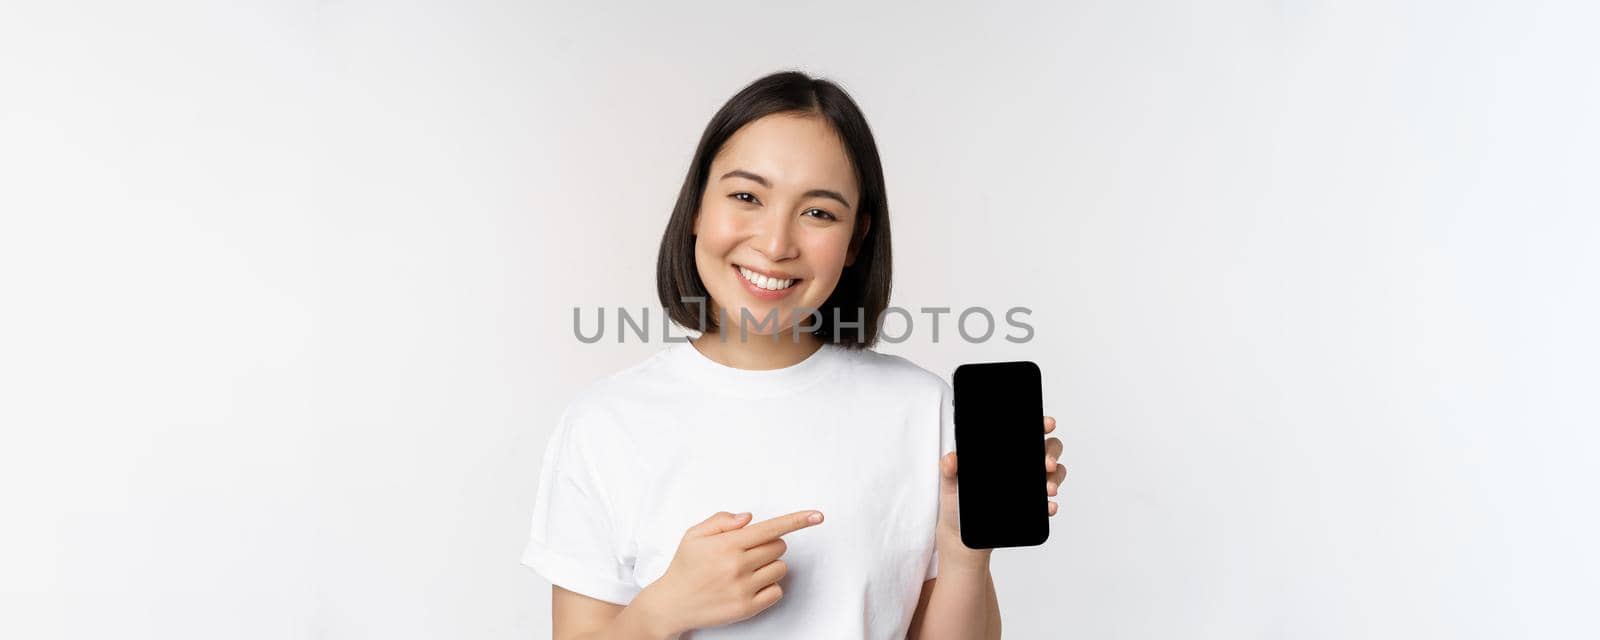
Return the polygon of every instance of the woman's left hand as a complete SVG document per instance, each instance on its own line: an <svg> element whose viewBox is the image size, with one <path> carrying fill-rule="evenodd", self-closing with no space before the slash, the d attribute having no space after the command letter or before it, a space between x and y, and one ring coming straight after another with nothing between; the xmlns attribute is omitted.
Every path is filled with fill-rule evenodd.
<svg viewBox="0 0 1600 640"><path fill-rule="evenodd" d="M974 550L965 547L960 538L957 483L957 452L951 452L940 459L941 483L940 508L937 539L939 547L957 553L989 553L990 549ZM1046 495L1056 496L1066 474L1066 468L1057 462L1063 448L1061 441L1054 436L1046 439L1044 466L1046 473ZM1057 422L1050 416L1043 416L1043 433L1048 434L1054 431ZM1049 516L1055 516L1058 510L1058 503L1047 499Z"/></svg>

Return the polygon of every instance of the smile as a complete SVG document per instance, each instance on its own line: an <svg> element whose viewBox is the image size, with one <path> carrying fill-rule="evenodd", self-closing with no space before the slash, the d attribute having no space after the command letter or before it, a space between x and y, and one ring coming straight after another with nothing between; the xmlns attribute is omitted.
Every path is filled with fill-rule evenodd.
<svg viewBox="0 0 1600 640"><path fill-rule="evenodd" d="M785 296L803 279L795 278L782 278L770 276L750 269L741 265L732 265L744 284L747 290L761 298L772 299Z"/></svg>

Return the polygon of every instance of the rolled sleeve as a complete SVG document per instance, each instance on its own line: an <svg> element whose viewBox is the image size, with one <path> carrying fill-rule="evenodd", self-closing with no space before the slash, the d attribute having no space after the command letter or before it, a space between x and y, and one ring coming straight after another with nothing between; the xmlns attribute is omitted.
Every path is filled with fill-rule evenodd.
<svg viewBox="0 0 1600 640"><path fill-rule="evenodd" d="M632 559L626 555L625 536L616 524L614 504L609 499L603 471L596 466L582 414L569 407L553 432L546 450L537 491L530 535L521 558L522 563L553 584L590 597L617 604L627 605L640 590L633 580Z"/></svg>

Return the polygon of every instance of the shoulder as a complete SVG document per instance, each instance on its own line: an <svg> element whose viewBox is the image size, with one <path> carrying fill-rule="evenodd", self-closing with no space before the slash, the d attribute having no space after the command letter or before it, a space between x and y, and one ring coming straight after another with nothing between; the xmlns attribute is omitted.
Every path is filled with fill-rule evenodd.
<svg viewBox="0 0 1600 640"><path fill-rule="evenodd" d="M926 368L903 356L879 352L871 349L845 350L845 357L850 361L851 367L863 373L879 383L896 387L898 391L919 392L937 395L947 394L949 386L943 376Z"/></svg>
<svg viewBox="0 0 1600 640"><path fill-rule="evenodd" d="M671 387L673 379L667 371L667 351L663 349L637 363L620 370L600 376L580 386L569 401L562 415L562 422L589 434L611 430L620 430L628 421L623 418L632 412L650 407L656 399L670 396L674 393Z"/></svg>

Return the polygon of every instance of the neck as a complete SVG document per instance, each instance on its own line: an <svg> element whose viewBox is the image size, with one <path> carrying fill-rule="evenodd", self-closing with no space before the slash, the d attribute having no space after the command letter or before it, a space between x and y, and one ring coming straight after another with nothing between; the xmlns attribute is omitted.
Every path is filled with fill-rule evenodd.
<svg viewBox="0 0 1600 640"><path fill-rule="evenodd" d="M747 334L742 341L737 331L728 333L725 340L722 333L712 332L705 333L691 341L695 348L712 360L730 367L752 370L766 370L783 368L802 362L822 347L824 341L812 334L801 334L797 340L791 329L774 335Z"/></svg>

